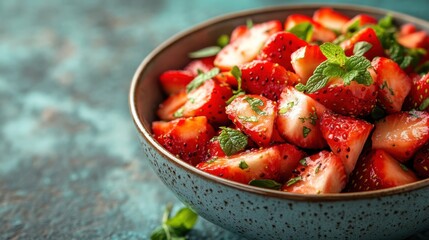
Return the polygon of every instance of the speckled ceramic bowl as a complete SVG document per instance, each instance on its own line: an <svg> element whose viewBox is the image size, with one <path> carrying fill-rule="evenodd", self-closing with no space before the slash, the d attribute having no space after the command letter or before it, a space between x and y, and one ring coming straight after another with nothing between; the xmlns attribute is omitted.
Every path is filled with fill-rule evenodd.
<svg viewBox="0 0 429 240"><path fill-rule="evenodd" d="M289 14L296 13L311 15L321 5L305 5L303 6L283 6L242 12L219 17L201 24L168 40L146 57L137 70L132 81L129 98L132 117L137 127L145 153L155 172L170 189L185 203L206 219L233 232L241 234L247 238L266 239L402 239L424 230L429 230L429 179L408 185L384 190L359 193L353 193L318 195L301 195L259 188L237 183L207 174L183 162L165 150L151 135L151 122L156 119L155 112L163 97L157 78L164 70L181 68L190 60L186 57L189 52L214 44L219 34L228 33L236 26L244 23L250 17L255 23L273 19L284 20ZM334 8L350 16L362 13L367 13L378 18L384 16L387 12L383 10L354 6L335 5ZM429 23L403 14L392 13L397 23L412 22L419 28L429 32Z"/></svg>

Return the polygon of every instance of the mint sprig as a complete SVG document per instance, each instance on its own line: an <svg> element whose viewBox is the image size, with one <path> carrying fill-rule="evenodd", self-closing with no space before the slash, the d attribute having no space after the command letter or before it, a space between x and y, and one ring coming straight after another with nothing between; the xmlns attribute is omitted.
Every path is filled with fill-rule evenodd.
<svg viewBox="0 0 429 240"><path fill-rule="evenodd" d="M307 81L306 85L300 83L296 85L296 89L303 92L312 93L326 86L330 79L338 77L343 79L345 85L349 85L353 81L369 86L373 81L368 69L371 65L369 60L362 56L370 48L368 44L362 43L355 48L355 55L348 57L345 54L343 49L339 46L332 43L325 43L320 46L321 52L328 58L318 66L314 71L312 76Z"/></svg>
<svg viewBox="0 0 429 240"><path fill-rule="evenodd" d="M232 72L231 73L237 81L238 87L237 85L237 90L235 90L233 91L233 95L225 102L228 104L229 104L236 98L241 95L245 94L245 92L242 88L242 77L241 79L242 74L240 69L236 66L233 66L233 67L230 72Z"/></svg>
<svg viewBox="0 0 429 240"><path fill-rule="evenodd" d="M219 141L220 146L224 153L228 156L232 155L242 150L247 146L248 142L248 137L240 131L238 130L226 127L220 127L221 131L218 137L217 138Z"/></svg>
<svg viewBox="0 0 429 240"><path fill-rule="evenodd" d="M220 73L220 69L216 67L214 68L213 68L207 72L204 72L199 74L186 86L186 90L188 93L202 85L204 82L214 77L218 74Z"/></svg>

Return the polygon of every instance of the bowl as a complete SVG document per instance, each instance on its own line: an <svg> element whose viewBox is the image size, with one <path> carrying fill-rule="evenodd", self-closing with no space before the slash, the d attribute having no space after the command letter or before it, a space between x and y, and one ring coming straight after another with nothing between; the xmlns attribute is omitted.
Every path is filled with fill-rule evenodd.
<svg viewBox="0 0 429 240"><path fill-rule="evenodd" d="M302 195L255 187L234 182L208 174L182 161L166 150L151 136L151 122L156 120L156 109L164 97L157 77L165 70L182 68L189 60L186 56L190 52L215 44L217 37L225 33L230 33L233 28L244 23L250 17L255 23L275 19L284 20L289 14L298 13L310 15L323 5L280 6L240 12L215 18L200 24L167 40L147 56L139 66L132 80L129 97L130 111L139 134L146 158L157 175L183 203L190 207L204 218L224 228L250 239L330 239L334 238L365 239L402 239L422 231L429 229L429 179L398 187L368 192L315 195ZM388 11L366 7L350 5L332 5L333 8L349 16L364 13L380 18L386 15ZM417 28L429 31L429 23L404 14L389 11L399 24L410 22L415 24Z"/></svg>

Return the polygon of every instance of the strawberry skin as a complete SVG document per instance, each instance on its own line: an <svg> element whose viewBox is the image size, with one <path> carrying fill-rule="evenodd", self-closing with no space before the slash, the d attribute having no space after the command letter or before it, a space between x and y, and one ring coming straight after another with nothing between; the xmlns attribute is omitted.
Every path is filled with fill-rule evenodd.
<svg viewBox="0 0 429 240"><path fill-rule="evenodd" d="M214 124L222 124L228 122L228 118L225 112L226 102L232 95L232 91L228 85L219 83L212 79L208 80L202 85L196 89L188 93L187 100L183 107L176 112L180 116L186 117L199 116L206 116L209 121Z"/></svg>
<svg viewBox="0 0 429 240"><path fill-rule="evenodd" d="M264 23L256 24L251 28L244 32L243 32L232 41L219 52L216 57L214 61L214 65L225 71L230 70L233 66L237 66L254 60L257 56L261 48L272 34L277 32L282 31L282 23L276 20L265 22Z"/></svg>
<svg viewBox="0 0 429 240"><path fill-rule="evenodd" d="M339 32L343 27L350 19L350 18L338 12L331 8L326 7L322 7L314 12L313 17L314 21L315 21L319 23L325 27L336 31Z"/></svg>
<svg viewBox="0 0 429 240"><path fill-rule="evenodd" d="M193 76L197 76L200 72L207 72L214 68L214 62L213 64L214 58L215 57L204 57L206 58L197 59L190 62L184 67L184 70L189 71L195 75Z"/></svg>
<svg viewBox="0 0 429 240"><path fill-rule="evenodd" d="M307 42L299 38L295 35L291 33L287 32L279 32L274 34L269 38L257 58L261 60L266 60L271 62L280 64L282 66L287 70L292 71L293 69L291 63L290 64L291 58L291 54L299 48L307 45Z"/></svg>
<svg viewBox="0 0 429 240"><path fill-rule="evenodd" d="M226 113L232 122L260 146L267 146L270 144L273 132L274 122L276 115L275 108L276 110L276 102L270 100L260 95L241 95L234 99L226 108Z"/></svg>
<svg viewBox="0 0 429 240"><path fill-rule="evenodd" d="M187 92L183 91L176 94L172 94L159 105L157 112L157 116L162 120L167 121L172 120L176 118L174 114L187 102Z"/></svg>
<svg viewBox="0 0 429 240"><path fill-rule="evenodd" d="M299 81L299 77L292 72L288 71L280 65L272 62L259 60L256 60L249 63L239 66L242 73L242 87L247 93L254 94L260 94L265 97L272 100L277 101L284 87L288 85L296 85Z"/></svg>
<svg viewBox="0 0 429 240"><path fill-rule="evenodd" d="M373 125L363 120L331 113L330 111L326 111L321 117L320 122L320 129L332 152L336 155L340 157L343 162L347 174L350 174L354 168L365 143L371 132Z"/></svg>
<svg viewBox="0 0 429 240"><path fill-rule="evenodd" d="M207 118L203 116L198 116L200 117L181 118L167 122L161 121L154 121L152 124L152 130L154 137L164 148L184 161L194 166L204 160L208 143L215 133L213 127L208 123Z"/></svg>
<svg viewBox="0 0 429 240"><path fill-rule="evenodd" d="M289 142L303 148L318 149L325 147L326 143L322 136L319 126L319 120L321 115L326 109L324 106L308 96L298 91L293 86L288 86L283 90L278 103L278 108L276 121L276 125L280 135Z"/></svg>
<svg viewBox="0 0 429 240"><path fill-rule="evenodd" d="M355 44L362 41L365 41L371 44L372 46L363 56L370 60L378 56L384 56L384 49L374 30L372 28L368 27L361 30L356 33L349 39L341 43L341 46L344 50L347 56L349 56L353 55L353 52Z"/></svg>
<svg viewBox="0 0 429 240"><path fill-rule="evenodd" d="M401 162L405 162L411 158L417 150L429 140L429 113L418 111L412 111L408 112L400 112L389 115L375 123L375 129L372 136L372 149L382 149L388 153L397 160Z"/></svg>
<svg viewBox="0 0 429 240"><path fill-rule="evenodd" d="M259 179L271 179L280 182L282 182L290 176L292 171L297 165L299 160L305 157L305 153L294 146L286 143L266 148L249 150L244 152L227 157L218 157L205 162L200 163L196 167L203 171L207 172L216 176L235 181L240 183L247 184L252 180Z"/></svg>
<svg viewBox="0 0 429 240"><path fill-rule="evenodd" d="M294 71L300 78L300 82L303 84L306 84L307 80L312 76L314 71L322 62L326 60L326 58L321 51L319 45L308 45L300 48L291 54L291 64Z"/></svg>
<svg viewBox="0 0 429 240"><path fill-rule="evenodd" d="M402 165L390 155L386 152L382 150L372 150L371 152L359 159L355 168L351 175L345 191L352 192L357 192L375 190L388 188L402 185L414 182L418 180L413 171Z"/></svg>
<svg viewBox="0 0 429 240"><path fill-rule="evenodd" d="M345 186L347 178L344 166L340 158L331 152L324 150L316 154L310 156L301 161L297 168L293 172L292 178L283 186L282 191L307 194L309 194L340 193Z"/></svg>
<svg viewBox="0 0 429 240"><path fill-rule="evenodd" d="M426 110L426 112L428 108L423 109L419 109L419 108L424 101L429 98L429 73L426 74L422 76L418 75L415 75L412 79L412 86L410 91L409 94L405 100L404 105L404 109L409 110L413 109Z"/></svg>
<svg viewBox="0 0 429 240"><path fill-rule="evenodd" d="M422 178L429 178L429 143L427 144L426 144L417 151L413 159L413 168L418 176Z"/></svg>
<svg viewBox="0 0 429 240"><path fill-rule="evenodd" d="M197 76L190 71L186 70L169 70L164 72L160 75L159 80L161 84L161 86L165 93L169 95L176 94L182 91L186 91L186 86Z"/></svg>
<svg viewBox="0 0 429 240"><path fill-rule="evenodd" d="M285 30L289 30L295 26L296 25L305 22L309 22L313 26L313 30L312 41L330 42L334 40L335 40L336 36L335 32L323 26L319 23L315 21L310 17L305 15L299 14L290 14L285 21Z"/></svg>
<svg viewBox="0 0 429 240"><path fill-rule="evenodd" d="M377 74L376 83L379 88L378 100L381 105L388 113L392 113L397 112L401 110L405 99L410 91L412 86L412 81L409 77L400 67L397 63L392 60L388 58L380 57L376 57L371 63L375 70Z"/></svg>

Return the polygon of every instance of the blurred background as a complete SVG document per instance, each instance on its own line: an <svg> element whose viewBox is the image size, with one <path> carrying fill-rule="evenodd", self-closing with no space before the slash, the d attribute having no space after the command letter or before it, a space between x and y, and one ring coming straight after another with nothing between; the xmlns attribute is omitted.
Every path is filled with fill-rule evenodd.
<svg viewBox="0 0 429 240"><path fill-rule="evenodd" d="M312 1L238 0L199 1L149 0L115 1L111 0L75 1L48 0L42 1L26 1L0 0L0 235L1 239L147 239L153 229L159 225L166 203L174 203L174 210L183 206L155 175L145 161L128 108L128 93L130 82L135 70L146 55L166 39L207 19L227 13L266 6L307 3ZM429 0L400 1L390 0L361 1L323 1L359 4L389 9L428 20ZM240 239L239 237L200 218L196 227L189 235L190 239Z"/></svg>

